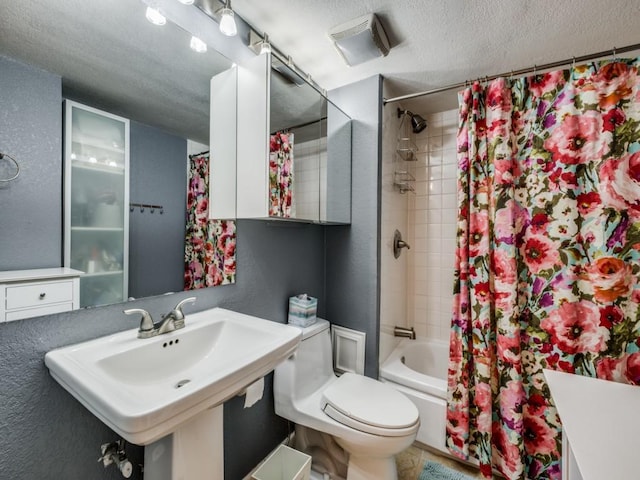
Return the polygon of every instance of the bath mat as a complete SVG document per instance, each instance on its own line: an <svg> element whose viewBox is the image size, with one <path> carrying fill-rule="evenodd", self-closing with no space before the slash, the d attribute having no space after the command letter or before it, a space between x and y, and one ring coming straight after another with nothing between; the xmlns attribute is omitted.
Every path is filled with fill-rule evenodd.
<svg viewBox="0 0 640 480"><path fill-rule="evenodd" d="M417 480L473 480L472 478L459 472L457 472L439 463L427 460L423 470Z"/></svg>

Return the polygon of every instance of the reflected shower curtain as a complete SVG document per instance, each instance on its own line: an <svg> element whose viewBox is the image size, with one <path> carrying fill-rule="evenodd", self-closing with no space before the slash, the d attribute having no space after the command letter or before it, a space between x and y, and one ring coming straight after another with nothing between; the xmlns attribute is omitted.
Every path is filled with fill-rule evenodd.
<svg viewBox="0 0 640 480"><path fill-rule="evenodd" d="M509 479L560 479L561 424L542 371L546 368L640 385L640 287L637 282L640 271L640 95L637 59L623 61L595 63L511 81L501 78L484 85L477 82L459 94L459 129L457 141L459 167L458 190L459 210L454 297L448 385L447 444L451 452L463 458L476 457L486 478L490 478L492 466Z"/></svg>
<svg viewBox="0 0 640 480"><path fill-rule="evenodd" d="M227 220L212 220L208 219L209 185L209 154L194 156L190 156L188 180L186 230L185 241L185 260L184 289L189 290L227 284L235 283L236 262L235 257L236 235L236 228L235 221Z"/></svg>
<svg viewBox="0 0 640 480"><path fill-rule="evenodd" d="M293 193L293 149L294 133L278 132L270 136L269 175L270 202L269 215L277 217L288 218L292 217Z"/></svg>

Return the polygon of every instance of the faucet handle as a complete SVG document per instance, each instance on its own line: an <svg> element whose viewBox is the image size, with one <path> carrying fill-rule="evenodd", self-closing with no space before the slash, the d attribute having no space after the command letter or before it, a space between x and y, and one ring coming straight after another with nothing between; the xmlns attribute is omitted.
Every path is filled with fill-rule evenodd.
<svg viewBox="0 0 640 480"><path fill-rule="evenodd" d="M134 308L132 309L126 309L122 312L128 315L140 314L142 315L138 334L139 337L142 338L149 336L150 333L154 331L155 326L151 316L147 311L143 309Z"/></svg>
<svg viewBox="0 0 640 480"><path fill-rule="evenodd" d="M176 319L177 320L179 321L184 319L184 313L182 310L183 305L190 303L195 303L197 299L195 298L197 297L188 297L177 304L173 311Z"/></svg>

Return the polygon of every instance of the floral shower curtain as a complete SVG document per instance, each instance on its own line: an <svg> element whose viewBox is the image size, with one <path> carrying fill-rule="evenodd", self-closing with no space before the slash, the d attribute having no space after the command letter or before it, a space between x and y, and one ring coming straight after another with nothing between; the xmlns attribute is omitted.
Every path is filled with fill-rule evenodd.
<svg viewBox="0 0 640 480"><path fill-rule="evenodd" d="M293 198L293 149L294 133L278 132L270 136L269 174L270 204L269 215L277 217L289 218L295 213L292 212Z"/></svg>
<svg viewBox="0 0 640 480"><path fill-rule="evenodd" d="M640 385L640 206L640 93L638 75L639 59L596 63L514 80L499 78L485 85L477 82L459 94L459 129L457 141L459 167L458 190L459 209L457 254L448 384L447 445L451 452L463 458L476 457L486 478L490 478L492 466L509 479L560 479L561 425L542 371L546 368Z"/></svg>
<svg viewBox="0 0 640 480"><path fill-rule="evenodd" d="M185 260L184 289L188 290L220 285L235 283L236 263L235 257L236 235L236 228L235 221L227 220L212 220L208 219L209 183L209 154L190 156L188 180L186 230L185 241Z"/></svg>

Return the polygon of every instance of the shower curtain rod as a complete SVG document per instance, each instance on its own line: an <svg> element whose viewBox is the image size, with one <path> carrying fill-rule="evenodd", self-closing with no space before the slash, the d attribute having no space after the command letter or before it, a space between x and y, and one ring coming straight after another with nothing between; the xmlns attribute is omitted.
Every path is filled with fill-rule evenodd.
<svg viewBox="0 0 640 480"><path fill-rule="evenodd" d="M503 77L517 76L558 67L574 63L580 63L611 55L616 56L617 54L624 53L636 50L640 50L640 44L635 44L620 48L616 48L596 53L554 62L513 71L481 78L484 81L488 81ZM383 104L391 103L439 93L451 90L463 88L469 84L469 80L426 91L414 93L383 100Z"/></svg>

